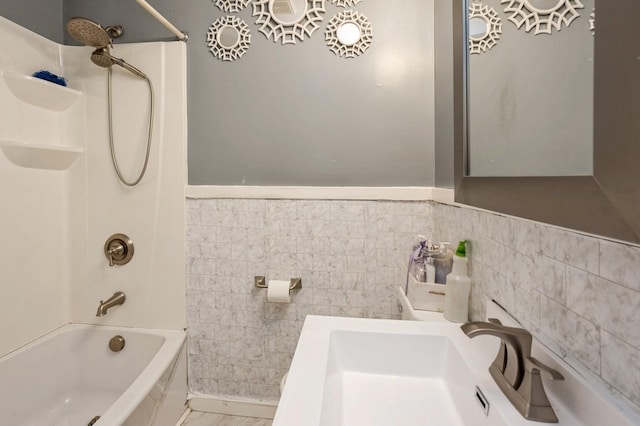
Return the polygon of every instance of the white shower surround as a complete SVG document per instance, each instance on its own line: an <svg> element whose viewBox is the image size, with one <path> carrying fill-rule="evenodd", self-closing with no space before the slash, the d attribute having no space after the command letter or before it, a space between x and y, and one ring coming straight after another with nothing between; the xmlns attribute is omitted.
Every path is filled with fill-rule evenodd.
<svg viewBox="0 0 640 426"><path fill-rule="evenodd" d="M186 178L186 46L181 42L116 45L111 54L125 59L148 74L156 88L156 112L149 168L142 182L136 188L126 188L117 180L110 160L107 131L107 71L90 63L91 48L58 45L0 16L0 69L22 75L45 69L67 78L70 87L83 93L80 100L63 112L51 111L25 103L10 95L6 85L0 81L0 116L9 117L0 130L0 140L68 148L81 152L79 157L67 170L50 170L19 167L0 154L0 195L4 201L0 206L0 233L11 243L1 245L0 256L3 260L0 276L0 356L7 353L66 323L77 322L152 328L180 329L185 326L184 279L184 185ZM137 173L144 157L148 93L144 82L118 69L114 69L114 119L116 151L125 177ZM103 252L105 239L117 232L127 233L135 242L135 256L129 265L110 268ZM126 303L109 311L107 317L95 318L98 303L120 289L127 294Z"/></svg>

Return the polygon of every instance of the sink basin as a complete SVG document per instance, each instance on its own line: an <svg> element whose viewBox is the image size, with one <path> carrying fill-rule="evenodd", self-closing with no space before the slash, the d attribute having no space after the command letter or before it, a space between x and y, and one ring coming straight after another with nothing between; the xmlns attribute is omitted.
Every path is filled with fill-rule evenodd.
<svg viewBox="0 0 640 426"><path fill-rule="evenodd" d="M427 423L438 425L465 425L464 417L477 418L486 416L473 397L474 384L470 379L473 375L450 340L445 336L339 331L332 331L330 337L328 358L320 418L320 425L332 426L365 424L370 426L381 425L423 425Z"/></svg>
<svg viewBox="0 0 640 426"><path fill-rule="evenodd" d="M511 404L487 371L498 351L500 340L492 336L480 336L470 339L460 329L460 325L444 321L407 321L307 316L273 422L273 426L385 426L390 425L415 426L434 425L459 426L531 426L541 424L524 419ZM534 339L533 355L542 362L559 371L565 377L565 381L553 381L543 376L544 387L561 426L614 424L618 426L640 424L638 413L623 408L605 389L582 375ZM499 312L487 305L488 317L500 319L505 325L518 326L504 311Z"/></svg>

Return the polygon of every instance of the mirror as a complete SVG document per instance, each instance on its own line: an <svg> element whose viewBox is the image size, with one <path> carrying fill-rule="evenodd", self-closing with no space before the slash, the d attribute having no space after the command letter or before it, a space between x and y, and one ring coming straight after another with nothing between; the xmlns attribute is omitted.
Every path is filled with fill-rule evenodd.
<svg viewBox="0 0 640 426"><path fill-rule="evenodd" d="M551 19L549 14L569 0L530 0L527 13L531 24L530 31L526 30L527 23L521 27L515 26L521 17L510 12L496 0L483 0L483 4L503 22L499 45L489 50L468 58L468 82L469 116L467 174L471 176L591 176L593 172L593 52L594 38L588 28L587 17L594 0L583 0L586 9L580 9L581 18L552 27L550 34L536 34L533 23ZM472 6L469 17L468 28L471 49L488 34L488 23L481 12Z"/></svg>
<svg viewBox="0 0 640 426"><path fill-rule="evenodd" d="M565 0L524 0L528 5L530 9L533 9L539 13L543 13L548 14L552 12L565 2Z"/></svg>
<svg viewBox="0 0 640 426"><path fill-rule="evenodd" d="M231 49L235 47L239 43L240 39L240 35L237 29L231 26L225 25L217 34L217 40L220 45L226 49Z"/></svg>
<svg viewBox="0 0 640 426"><path fill-rule="evenodd" d="M255 22L259 27L259 31L263 33L265 37L283 45L290 44L295 44L299 41L304 41L305 37L310 37L315 31L319 29L325 12L324 5L326 0L252 0L253 11L252 15L256 17Z"/></svg>
<svg viewBox="0 0 640 426"><path fill-rule="evenodd" d="M484 18L478 17L472 17L469 20L468 28L469 26L469 38L473 40L481 40L487 35L489 30L488 23Z"/></svg>
<svg viewBox="0 0 640 426"><path fill-rule="evenodd" d="M488 74L486 79L475 81L473 59L495 55L509 36L505 31L499 45L487 54L470 56L468 10L470 1L456 0L454 6L454 168L456 202L588 233L640 244L640 122L638 116L640 49L634 29L640 18L640 1L612 0L598 2L595 38L590 31L594 3L584 0L585 8L580 10L579 18L575 16L577 0L510 0L502 6L494 5L508 17L502 28L516 27L521 36L553 43L561 40L554 35L571 33L574 26L592 38L592 54L587 57L575 53L587 51L590 47L570 48L551 63L533 60L529 50L521 45L518 50L510 50L510 58L492 71L504 72L498 79ZM506 163L521 163L509 173L497 177L494 173L474 174L474 154L497 157L476 144L478 118L494 101L503 101L497 113L487 114L485 120L499 130L495 118L504 127L517 119L512 116L536 101L538 110L554 107L558 103L564 105L561 111L549 117L537 118L530 109L524 116L530 127L516 132L529 138L526 146L507 147L511 151ZM567 150L553 172L539 173L546 166L539 163L526 173L522 172L524 166L534 161L528 145L550 145L554 149L565 138L577 133L591 134L592 146L585 151L592 156L590 169L570 169L573 157L586 155L576 150ZM591 74L593 83L582 82L572 90L522 99L523 90L512 90L514 85L504 86L504 80L530 82L526 87L530 93L553 84L557 90L583 78L585 74ZM568 120L585 102L591 104L590 111L580 111L582 127L568 127ZM493 86L485 92L486 98L474 97L474 86ZM557 153L547 151L543 161L555 162ZM524 76L521 64L527 64L536 72ZM498 132L492 134L497 143L505 142L505 135ZM538 79L541 74L551 78L545 82ZM525 15L532 18L528 21L519 19ZM589 139L581 135L580 142ZM565 80L566 73L573 77ZM585 123L587 115L591 121Z"/></svg>
<svg viewBox="0 0 640 426"><path fill-rule="evenodd" d="M304 17L307 11L307 0L269 0L269 11L273 19L279 24L285 26L293 25L301 21Z"/></svg>
<svg viewBox="0 0 640 426"><path fill-rule="evenodd" d="M337 32L337 37L340 43L346 46L352 46L356 44L360 40L361 36L360 27L352 22L345 22L338 27Z"/></svg>

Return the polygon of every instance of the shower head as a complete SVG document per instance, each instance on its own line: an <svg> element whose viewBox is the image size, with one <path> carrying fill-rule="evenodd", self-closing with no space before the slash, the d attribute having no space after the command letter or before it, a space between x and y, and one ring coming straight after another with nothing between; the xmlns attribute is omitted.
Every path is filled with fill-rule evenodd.
<svg viewBox="0 0 640 426"><path fill-rule="evenodd" d="M112 39L121 36L123 31L121 26L113 26L103 27L99 24L86 18L79 17L76 17L69 19L66 26L67 32L77 41L87 46L98 48L105 47L112 44Z"/></svg>
<svg viewBox="0 0 640 426"><path fill-rule="evenodd" d="M108 68L115 64L129 71L135 75L146 80L147 76L143 72L131 65L126 62L122 59L112 56L109 52L108 47L97 48L92 54L91 57L91 61L95 64L101 67Z"/></svg>
<svg viewBox="0 0 640 426"><path fill-rule="evenodd" d="M68 32L74 39L87 46L96 48L91 57L91 61L98 66L105 68L109 68L114 64L121 66L137 76L144 79L148 77L144 73L127 63L123 60L112 56L109 52L109 46L112 45L112 39L121 36L123 31L121 26L115 26L103 27L99 24L86 18L78 17L74 17L68 21L66 27Z"/></svg>
<svg viewBox="0 0 640 426"><path fill-rule="evenodd" d="M97 48L105 47L110 44L112 40L107 30L97 23L88 19L79 17L74 17L69 20L66 25L67 32L77 41L85 45Z"/></svg>
<svg viewBox="0 0 640 426"><path fill-rule="evenodd" d="M115 62L111 59L111 55L108 52L108 47L103 47L95 50L91 55L91 60L94 64L104 68L108 68L112 66Z"/></svg>

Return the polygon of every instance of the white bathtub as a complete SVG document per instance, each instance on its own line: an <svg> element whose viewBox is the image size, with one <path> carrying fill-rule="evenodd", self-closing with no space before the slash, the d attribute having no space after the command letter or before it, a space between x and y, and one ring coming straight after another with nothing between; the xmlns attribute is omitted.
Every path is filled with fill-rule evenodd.
<svg viewBox="0 0 640 426"><path fill-rule="evenodd" d="M156 426L175 425L185 409L186 393L186 377L185 332L71 324L62 327L18 350L0 358L0 425L59 426L86 425L96 416L101 416L95 426L125 425L130 426L152 425ZM112 352L108 346L110 339L118 334L125 338L125 348L119 352Z"/></svg>

